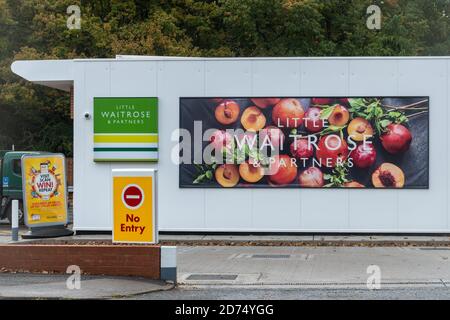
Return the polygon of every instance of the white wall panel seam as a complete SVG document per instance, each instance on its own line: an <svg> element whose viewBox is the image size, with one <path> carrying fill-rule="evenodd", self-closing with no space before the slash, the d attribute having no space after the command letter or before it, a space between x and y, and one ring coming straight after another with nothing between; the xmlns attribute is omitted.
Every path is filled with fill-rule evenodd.
<svg viewBox="0 0 450 320"><path fill-rule="evenodd" d="M301 97L303 94L303 87L302 89L303 81L303 75L302 60L298 60L298 67L299 75L298 73L299 78L298 87L298 92ZM304 229L303 223L304 225L303 218L303 194L302 189L299 189L300 197L299 196L300 206L300 230Z"/></svg>
<svg viewBox="0 0 450 320"><path fill-rule="evenodd" d="M448 217L450 210L449 205L449 201L448 199L450 195L449 188L450 171L449 168L449 146L448 146L450 142L449 140L450 138L448 126L449 121L447 121L447 125L446 127L447 133L446 138L447 136L447 146L446 144L447 152L447 161L446 159L447 167L447 195L446 199L445 199L447 203L446 206L447 210L447 214L445 215L446 219L447 229L449 229L449 217ZM448 77L449 79L449 72L450 64L448 59L447 62L447 91L446 89L447 97L447 101L446 116L447 120L449 120L449 116L450 112L448 110L450 107L450 97L448 93L450 89L449 82ZM430 183L430 181L427 182Z"/></svg>
<svg viewBox="0 0 450 320"><path fill-rule="evenodd" d="M251 210L251 215L250 219L251 227L254 227L255 225L255 215L254 210L255 206L254 205L255 198L255 193L253 189L252 188L250 196L251 202L250 206ZM250 63L250 92L252 97L254 94L254 75L255 77L254 70L254 60L251 60Z"/></svg>
<svg viewBox="0 0 450 320"><path fill-rule="evenodd" d="M297 201L299 201L299 229L302 229L303 227L303 216L302 197L303 195L302 190L300 187L298 190L298 197ZM302 95L302 60L298 60L298 82L298 93L301 98Z"/></svg>
<svg viewBox="0 0 450 320"><path fill-rule="evenodd" d="M82 193L84 193L84 189L82 185L82 179L78 179L77 172L84 172L84 161L81 161L84 157L85 148L84 143L85 139L79 139L78 136L84 133L84 126L80 126L78 118L80 118L82 113L81 107L85 97L86 88L85 69L85 64L83 63L76 68L72 65L74 77L74 101L73 112L74 116L73 123L74 128L73 155L74 159L73 168L77 168L73 174L74 193L73 196L73 224L74 228L78 227L78 215L74 214L83 207L79 203L79 199L83 199Z"/></svg>
<svg viewBox="0 0 450 320"><path fill-rule="evenodd" d="M206 189L204 189L202 190L203 196L203 225L206 229L207 223L207 202L206 198L207 196L206 192L207 193ZM208 87L207 86L207 72L208 68L207 63L206 61L203 61L203 95L206 96L207 94Z"/></svg>
<svg viewBox="0 0 450 320"><path fill-rule="evenodd" d="M109 95L111 98L112 94L112 62L108 62L109 86ZM113 212L112 211L112 195L110 192L108 195L108 215ZM112 190L112 176L108 181L108 190ZM111 214L109 217L111 225L110 224L111 229L113 226L113 219ZM110 173L112 170L112 163L108 163L108 168ZM93 99L91 99L91 105L92 103L93 104ZM93 109L93 105L92 106L92 110Z"/></svg>
<svg viewBox="0 0 450 320"><path fill-rule="evenodd" d="M395 190L396 198L396 229L399 230L400 226L400 206L399 201L400 203L399 191L397 190ZM397 86L396 91L397 97L400 93L400 64L398 60L396 62L396 78Z"/></svg>
<svg viewBox="0 0 450 320"><path fill-rule="evenodd" d="M347 188L347 190L345 190L347 198L347 228L349 229L351 228L350 215L350 192ZM350 81L351 83L350 70L351 66L350 64L350 60L348 60L347 63L347 96L350 96Z"/></svg>

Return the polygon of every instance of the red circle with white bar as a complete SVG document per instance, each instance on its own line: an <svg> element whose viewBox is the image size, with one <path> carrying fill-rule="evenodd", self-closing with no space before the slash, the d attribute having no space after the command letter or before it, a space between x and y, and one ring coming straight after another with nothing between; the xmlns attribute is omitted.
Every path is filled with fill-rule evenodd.
<svg viewBox="0 0 450 320"><path fill-rule="evenodd" d="M136 210L137 209L143 204L144 200L144 193L141 187L135 184L131 184L126 186L123 190L122 195L122 201L124 205L128 208L132 210Z"/></svg>

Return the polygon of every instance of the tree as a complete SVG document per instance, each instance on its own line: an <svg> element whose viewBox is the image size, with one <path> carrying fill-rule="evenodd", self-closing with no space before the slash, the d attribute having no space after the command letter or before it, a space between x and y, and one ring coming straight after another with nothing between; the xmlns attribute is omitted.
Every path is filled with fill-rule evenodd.
<svg viewBox="0 0 450 320"><path fill-rule="evenodd" d="M9 148L13 143L20 149L57 151L72 155L72 122L69 118L69 98L67 94L51 89L31 84L12 74L10 66L15 59L56 59L113 57L117 54L204 56L347 56L448 55L450 51L450 27L449 18L450 0L209 0L20 0L0 0L0 148ZM70 30L66 28L67 6L79 4L82 14L82 30ZM373 4L379 5L382 13L382 26L380 30L370 30L366 27L367 7Z"/></svg>

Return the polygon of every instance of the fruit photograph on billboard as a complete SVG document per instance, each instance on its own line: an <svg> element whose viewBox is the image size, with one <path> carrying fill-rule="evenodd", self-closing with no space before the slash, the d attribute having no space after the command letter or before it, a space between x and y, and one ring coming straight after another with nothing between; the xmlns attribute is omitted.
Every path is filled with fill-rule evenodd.
<svg viewBox="0 0 450 320"><path fill-rule="evenodd" d="M429 189L429 97L375 97L234 97L180 98L179 171L179 184L181 188L371 188L404 188Z"/></svg>

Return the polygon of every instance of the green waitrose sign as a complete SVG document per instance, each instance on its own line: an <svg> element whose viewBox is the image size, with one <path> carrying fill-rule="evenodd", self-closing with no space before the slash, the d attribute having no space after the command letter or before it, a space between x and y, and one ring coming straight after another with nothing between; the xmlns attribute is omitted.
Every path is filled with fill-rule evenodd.
<svg viewBox="0 0 450 320"><path fill-rule="evenodd" d="M146 98L94 98L94 161L158 161L158 98Z"/></svg>

